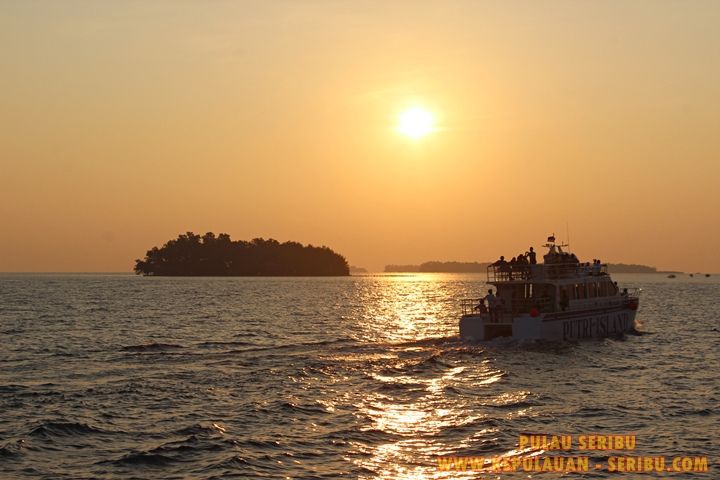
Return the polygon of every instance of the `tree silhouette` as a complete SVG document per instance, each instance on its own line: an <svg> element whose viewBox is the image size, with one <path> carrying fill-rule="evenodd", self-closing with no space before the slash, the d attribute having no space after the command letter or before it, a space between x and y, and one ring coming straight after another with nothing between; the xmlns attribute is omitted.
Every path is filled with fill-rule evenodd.
<svg viewBox="0 0 720 480"><path fill-rule="evenodd" d="M243 241L232 241L229 235L222 233L216 236L211 231L202 236L187 232L164 244L161 248L155 247L147 251L145 258L136 260L134 270L136 274L167 276L343 276L349 275L349 267L345 258L326 247L305 246L296 242L280 243L273 239L256 238L249 242Z"/></svg>

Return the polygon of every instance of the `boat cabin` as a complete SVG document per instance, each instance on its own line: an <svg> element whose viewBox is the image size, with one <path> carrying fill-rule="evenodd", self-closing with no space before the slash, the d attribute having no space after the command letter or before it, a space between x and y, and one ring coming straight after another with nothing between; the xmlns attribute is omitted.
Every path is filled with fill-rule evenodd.
<svg viewBox="0 0 720 480"><path fill-rule="evenodd" d="M507 321L520 314L528 314L532 316L563 311L616 305L622 298L618 288L607 273L607 265L597 263L592 265L580 263L575 255L562 250L563 245L548 244L549 252L544 257L544 264L532 264L497 262L487 267L487 283L496 287L497 306L496 313L496 321ZM467 301L463 306L463 315L476 314L486 308L481 299Z"/></svg>

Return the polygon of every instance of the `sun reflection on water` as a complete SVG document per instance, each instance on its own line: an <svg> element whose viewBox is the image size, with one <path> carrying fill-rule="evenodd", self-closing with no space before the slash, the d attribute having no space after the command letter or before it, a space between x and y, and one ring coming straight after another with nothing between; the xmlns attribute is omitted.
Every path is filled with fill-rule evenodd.
<svg viewBox="0 0 720 480"><path fill-rule="evenodd" d="M453 296L433 274L418 274L418 275L394 277L378 277L375 284L364 284L364 291L359 292L363 300L355 318L362 330L361 337L364 341L381 342L410 342L419 340L456 334L457 321L455 317L456 309Z"/></svg>
<svg viewBox="0 0 720 480"><path fill-rule="evenodd" d="M428 377L422 373L411 375L373 375L377 381L392 386L405 386L408 390L397 395L366 395L358 411L369 420L367 431L377 431L389 434L392 440L368 450L369 457L358 460L358 465L376 473L375 478L411 479L420 478L441 478L447 474L437 470L437 457L459 448L469 448L477 439L478 432L469 431L466 436L449 445L441 439L447 429L458 429L481 422L483 418L479 415L468 415L466 410L461 407L462 403L451 403L446 400L446 388L458 383L466 367L451 367L438 376ZM491 430L483 429L481 435L492 434Z"/></svg>
<svg viewBox="0 0 720 480"><path fill-rule="evenodd" d="M360 365L375 388L354 393L353 410L367 443L360 441L353 444L354 454L346 458L363 471L373 473L365 478L393 479L447 478L449 473L438 470L437 457L449 455L474 455L476 447L494 448L498 441L498 429L491 416L507 405L513 405L525 400L529 392L499 393L494 388L507 374L493 365L481 347L465 345L457 339L457 314L454 295L447 288L446 282L439 282L432 274L400 277L380 277L374 282L365 282L358 287L361 300L344 318L360 329L354 335L371 350L361 353L347 351L333 359ZM478 474L452 472L452 478L474 478ZM507 450L499 446L494 455Z"/></svg>

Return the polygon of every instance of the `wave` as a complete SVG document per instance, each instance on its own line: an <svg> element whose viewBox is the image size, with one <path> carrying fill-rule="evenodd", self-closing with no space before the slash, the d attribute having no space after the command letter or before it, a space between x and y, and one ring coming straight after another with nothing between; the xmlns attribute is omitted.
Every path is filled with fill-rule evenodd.
<svg viewBox="0 0 720 480"><path fill-rule="evenodd" d="M67 422L49 421L43 423L32 429L29 433L30 436L37 437L73 436L82 435L90 435L110 433L119 433L117 432L110 432L84 423L72 422Z"/></svg>
<svg viewBox="0 0 720 480"><path fill-rule="evenodd" d="M506 403L484 403L483 405L491 408L500 409L520 409L532 407L542 405L539 403L525 399Z"/></svg>
<svg viewBox="0 0 720 480"><path fill-rule="evenodd" d="M256 348L249 348L242 350L234 350L226 352L227 353L237 354L241 353L245 354L247 353L264 352L283 351L296 349L301 350L310 347L320 347L337 345L351 342L355 344L355 340L348 338L337 338L339 339L293 343L289 343L278 345L270 345L260 346L256 344L252 344ZM352 348L357 348L354 344Z"/></svg>
<svg viewBox="0 0 720 480"><path fill-rule="evenodd" d="M284 401L280 403L279 408L286 411L291 412L299 412L307 414L328 414L327 410L323 406L319 404L307 405L299 405L288 401Z"/></svg>
<svg viewBox="0 0 720 480"><path fill-rule="evenodd" d="M374 392L390 394L405 392L422 392L426 391L427 387L425 384L414 382L409 382L399 381L391 383L386 381L384 381L373 388Z"/></svg>
<svg viewBox="0 0 720 480"><path fill-rule="evenodd" d="M428 337L422 339L398 342L394 343L390 342L383 346L392 347L399 347L403 348L414 347L420 347L433 346L437 347L446 346L463 346L464 344L458 335L453 336L437 337ZM382 348L383 344L379 343L374 345Z"/></svg>
<svg viewBox="0 0 720 480"><path fill-rule="evenodd" d="M356 442L361 442L370 444L375 443L388 443L397 441L400 438L399 435L391 432L378 429L376 428L358 427L356 428L347 428L331 432L325 435L328 440L337 441L337 440L351 443Z"/></svg>
<svg viewBox="0 0 720 480"><path fill-rule="evenodd" d="M255 440L252 439L240 442L240 445L247 447L253 447L258 448L264 450L278 450L282 448L280 442L276 440Z"/></svg>
<svg viewBox="0 0 720 480"><path fill-rule="evenodd" d="M8 459L20 457L22 454L21 450L22 450L24 442L23 440L18 440L17 442L11 443L6 444L0 447L0 458L4 458Z"/></svg>
<svg viewBox="0 0 720 480"><path fill-rule="evenodd" d="M198 343L197 346L201 348L223 347L228 346L256 346L256 343L240 341L205 341L207 342Z"/></svg>
<svg viewBox="0 0 720 480"><path fill-rule="evenodd" d="M205 470L209 470L219 468L243 468L252 465L249 461L239 455L235 454L217 463L212 465Z"/></svg>
<svg viewBox="0 0 720 480"><path fill-rule="evenodd" d="M195 457L201 456L206 452L217 452L231 450L237 447L237 441L219 436L215 438L208 438L209 433L218 431L212 428L198 425L179 430L175 433L195 431L206 435L202 438L192 435L177 441L167 442L150 449L132 451L117 459L111 461L112 464L130 464L162 466L172 463L177 463L190 461Z"/></svg>
<svg viewBox="0 0 720 480"><path fill-rule="evenodd" d="M218 435L223 433L224 429L217 424L209 425L204 425L198 423L190 426L182 428L172 433L175 435L183 436L187 435L194 436L198 435L205 436Z"/></svg>
<svg viewBox="0 0 720 480"><path fill-rule="evenodd" d="M6 385L0 385L0 393L14 393L22 391L28 390L28 387L23 385L15 384L8 384Z"/></svg>
<svg viewBox="0 0 720 480"><path fill-rule="evenodd" d="M146 344L125 346L121 348L121 351L132 352L144 352L165 351L170 350L181 349L185 347L175 344L169 344L152 342Z"/></svg>
<svg viewBox="0 0 720 480"><path fill-rule="evenodd" d="M175 462L172 458L161 454L145 452L132 452L110 463L118 465L135 465L158 466L164 466Z"/></svg>
<svg viewBox="0 0 720 480"><path fill-rule="evenodd" d="M703 408L681 407L671 407L664 415L671 417L698 416L709 416L713 415L713 410L709 408Z"/></svg>
<svg viewBox="0 0 720 480"><path fill-rule="evenodd" d="M609 409L605 408L597 407L590 407L586 406L579 409L575 414L583 417L594 417L603 416L608 413Z"/></svg>

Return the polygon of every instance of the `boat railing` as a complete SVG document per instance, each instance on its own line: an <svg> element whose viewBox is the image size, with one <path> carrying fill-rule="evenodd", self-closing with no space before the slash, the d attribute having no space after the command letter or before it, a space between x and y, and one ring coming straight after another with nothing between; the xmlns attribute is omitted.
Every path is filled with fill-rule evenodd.
<svg viewBox="0 0 720 480"><path fill-rule="evenodd" d="M488 282L502 282L516 280L526 280L534 277L536 272L532 271L538 269L530 267L537 267L537 265L512 265L508 263L507 264L497 265L491 265L487 267L487 278Z"/></svg>
<svg viewBox="0 0 720 480"><path fill-rule="evenodd" d="M557 279L591 276L598 276L607 275L607 264L603 264L599 266L587 265L576 263L511 264L508 263L499 265L491 265L487 267L487 282L510 282L517 281Z"/></svg>
<svg viewBox="0 0 720 480"><path fill-rule="evenodd" d="M482 313L486 313L487 309L485 306L483 298L477 298L473 299L461 299L461 307L462 315L476 315Z"/></svg>
<svg viewBox="0 0 720 480"><path fill-rule="evenodd" d="M510 320L516 315L530 313L534 307L540 313L545 313L554 311L553 299L549 297L540 297L538 298L532 298L514 299L509 304L505 304L498 308L494 313L494 318L506 318ZM461 307L462 315L472 315L489 314L490 312L483 298L461 299Z"/></svg>

